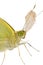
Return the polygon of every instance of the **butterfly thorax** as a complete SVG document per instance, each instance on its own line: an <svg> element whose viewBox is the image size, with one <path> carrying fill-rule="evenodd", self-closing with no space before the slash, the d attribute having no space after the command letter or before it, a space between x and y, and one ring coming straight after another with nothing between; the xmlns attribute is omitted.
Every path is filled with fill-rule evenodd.
<svg viewBox="0 0 43 65"><path fill-rule="evenodd" d="M13 36L10 37L10 45L9 50L10 50L16 47L20 44L21 39L24 39L26 34L26 32L22 30L20 31L16 31Z"/></svg>

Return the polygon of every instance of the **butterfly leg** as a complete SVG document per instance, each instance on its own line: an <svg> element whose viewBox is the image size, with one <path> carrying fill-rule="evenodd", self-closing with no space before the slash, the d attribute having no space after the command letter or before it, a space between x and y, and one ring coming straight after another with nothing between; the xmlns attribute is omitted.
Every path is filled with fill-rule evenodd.
<svg viewBox="0 0 43 65"><path fill-rule="evenodd" d="M40 51L34 47L29 43L27 43L27 44L38 52Z"/></svg>
<svg viewBox="0 0 43 65"><path fill-rule="evenodd" d="M27 49L27 48L25 44L27 44L31 47L38 52L40 51L37 49L29 43L25 41L24 41L18 45L24 45L26 49Z"/></svg>
<svg viewBox="0 0 43 65"><path fill-rule="evenodd" d="M20 45L24 45L24 46L28 52L30 56L32 56L28 49L27 48L25 44L27 44L27 42L23 42L23 43L18 44Z"/></svg>
<svg viewBox="0 0 43 65"><path fill-rule="evenodd" d="M18 46L18 49L19 55L23 64L25 65L25 64L21 56L20 51Z"/></svg>
<svg viewBox="0 0 43 65"><path fill-rule="evenodd" d="M29 43L24 41L18 45L24 45L26 49L30 55L31 56L32 56L28 49L27 48L25 44L27 44L31 47L38 52L40 51L37 49Z"/></svg>
<svg viewBox="0 0 43 65"><path fill-rule="evenodd" d="M1 65L3 65L3 64L5 57L5 52L4 50L4 55Z"/></svg>
<svg viewBox="0 0 43 65"><path fill-rule="evenodd" d="M32 56L28 49L27 48L25 44L24 45L30 56Z"/></svg>

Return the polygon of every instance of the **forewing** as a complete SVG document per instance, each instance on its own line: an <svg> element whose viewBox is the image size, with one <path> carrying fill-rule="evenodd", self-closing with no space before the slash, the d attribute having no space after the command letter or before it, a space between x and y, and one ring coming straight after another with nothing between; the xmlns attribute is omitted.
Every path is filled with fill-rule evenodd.
<svg viewBox="0 0 43 65"><path fill-rule="evenodd" d="M9 37L14 34L15 31L14 30L6 21L1 18L0 19L0 39L4 37Z"/></svg>
<svg viewBox="0 0 43 65"><path fill-rule="evenodd" d="M7 49L8 47L9 49L10 39L14 34L15 36L15 31L6 21L1 18L0 19L0 51L3 51Z"/></svg>

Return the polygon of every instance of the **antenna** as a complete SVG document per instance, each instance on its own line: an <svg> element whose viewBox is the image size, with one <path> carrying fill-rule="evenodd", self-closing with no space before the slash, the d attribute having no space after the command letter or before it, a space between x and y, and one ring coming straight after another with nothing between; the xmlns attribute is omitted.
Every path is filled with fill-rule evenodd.
<svg viewBox="0 0 43 65"><path fill-rule="evenodd" d="M35 4L32 10L34 10L36 6L36 4Z"/></svg>

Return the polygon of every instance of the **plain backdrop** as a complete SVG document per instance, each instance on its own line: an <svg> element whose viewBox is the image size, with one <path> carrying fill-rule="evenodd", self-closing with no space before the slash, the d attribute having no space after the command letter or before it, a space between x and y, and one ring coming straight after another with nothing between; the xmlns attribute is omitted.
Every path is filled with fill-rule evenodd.
<svg viewBox="0 0 43 65"><path fill-rule="evenodd" d="M27 45L28 50L29 50L32 55L32 58L26 50L24 46L22 44L19 48L20 48L21 55L26 65L43 65L43 12L42 12L41 11L43 10L43 0L0 0L0 17L7 21L15 30L21 30L23 28L25 21L25 17L30 10L32 9L36 2L36 8L34 10L36 13L37 16L40 12L41 12L41 13L40 15L36 17L36 21L32 28L28 31L26 36L25 41L30 40L28 42L32 45L39 50L41 51L39 52L38 52L33 49L29 46ZM6 55L3 65L23 65L23 64L19 56L18 51L18 47L16 48L14 48L14 49L10 51L8 50L6 51ZM1 52L0 53L0 65L1 65L2 60L3 58L3 54L5 53Z"/></svg>

